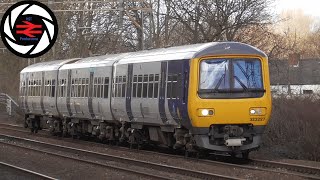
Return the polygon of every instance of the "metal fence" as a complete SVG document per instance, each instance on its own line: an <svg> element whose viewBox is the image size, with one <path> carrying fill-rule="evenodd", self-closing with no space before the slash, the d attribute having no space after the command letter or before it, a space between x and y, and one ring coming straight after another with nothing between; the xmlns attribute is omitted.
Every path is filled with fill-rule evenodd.
<svg viewBox="0 0 320 180"><path fill-rule="evenodd" d="M0 93L0 104L1 104L5 105L6 109L6 111L10 117L11 116L18 114L19 115L23 115L23 113L20 108L18 103L11 97L7 94L3 93Z"/></svg>

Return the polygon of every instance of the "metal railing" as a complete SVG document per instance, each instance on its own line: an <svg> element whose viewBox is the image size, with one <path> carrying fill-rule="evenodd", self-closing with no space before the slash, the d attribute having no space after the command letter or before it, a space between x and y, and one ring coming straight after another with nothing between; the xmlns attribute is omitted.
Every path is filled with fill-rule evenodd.
<svg viewBox="0 0 320 180"><path fill-rule="evenodd" d="M20 108L19 104L11 97L7 94L3 93L0 93L0 104L1 104L5 105L6 109L6 113L7 112L9 116L12 116L16 114L23 115L23 113L21 109Z"/></svg>

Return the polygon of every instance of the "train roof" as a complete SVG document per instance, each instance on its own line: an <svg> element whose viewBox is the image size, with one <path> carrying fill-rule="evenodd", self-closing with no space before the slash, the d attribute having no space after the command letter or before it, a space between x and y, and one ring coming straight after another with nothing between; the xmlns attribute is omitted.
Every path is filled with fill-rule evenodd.
<svg viewBox="0 0 320 180"><path fill-rule="evenodd" d="M166 60L171 61L169 60L174 60L189 59L212 55L228 55L245 54L249 54L258 55L266 58L266 54L260 50L252 46L243 43L235 42L211 42L209 43L205 43L188 45L165 48L162 48L150 50L134 52L129 55L122 58L117 64L137 63L142 62L162 61Z"/></svg>
<svg viewBox="0 0 320 180"><path fill-rule="evenodd" d="M46 62L34 64L25 68L21 72L47 71L59 69L61 66L61 69L70 69L91 67L106 66L112 66L113 63L119 64L138 63L160 61L164 61L177 60L197 58L205 56L216 55L236 55L247 54L258 55L266 58L266 54L260 50L252 46L243 43L235 42L211 42L209 43L204 43L164 48L163 48L134 52L118 54L113 54L77 59L62 60Z"/></svg>
<svg viewBox="0 0 320 180"><path fill-rule="evenodd" d="M130 53L124 53L120 54L111 54L107 55L90 57L81 59L71 64L67 64L61 67L60 69L73 69L91 67L108 66L112 66L115 61L119 60L124 57L128 55Z"/></svg>
<svg viewBox="0 0 320 180"><path fill-rule="evenodd" d="M78 58L74 58L72 59L60 60L52 61L42 62L34 64L31 65L25 68L21 71L21 73L30 72L36 72L47 71L58 70L62 65L74 62L80 59Z"/></svg>

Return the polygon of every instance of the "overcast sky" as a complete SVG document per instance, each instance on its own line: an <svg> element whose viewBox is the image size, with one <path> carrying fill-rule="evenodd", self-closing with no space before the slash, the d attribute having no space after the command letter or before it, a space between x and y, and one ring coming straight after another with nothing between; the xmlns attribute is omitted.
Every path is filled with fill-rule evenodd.
<svg viewBox="0 0 320 180"><path fill-rule="evenodd" d="M320 0L277 0L276 5L275 3L278 12L281 12L282 10L293 9L302 9L305 13L306 14L314 16L320 18Z"/></svg>

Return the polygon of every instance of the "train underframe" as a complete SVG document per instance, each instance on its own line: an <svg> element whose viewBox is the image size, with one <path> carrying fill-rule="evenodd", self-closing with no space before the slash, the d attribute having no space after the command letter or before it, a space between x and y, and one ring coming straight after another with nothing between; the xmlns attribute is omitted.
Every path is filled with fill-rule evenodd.
<svg viewBox="0 0 320 180"><path fill-rule="evenodd" d="M42 129L48 129L51 134L66 137L80 138L85 136L88 137L95 137L103 142L116 143L125 143L132 147L136 146L138 148L144 145L153 144L165 146L173 149L184 150L186 155L195 154L198 156L200 154L205 154L213 152L223 153L227 153L233 156L241 155L244 158L248 158L249 152L259 148L261 140L261 136L264 130L264 126L254 126L250 124L234 125L213 125L208 128L195 128L191 131L184 128L170 128L164 131L159 127L153 126L134 126L127 122L109 122L98 120L93 120L70 118L62 118L58 117L33 115L30 114L25 116L25 127L30 128L31 132L36 133Z"/></svg>

